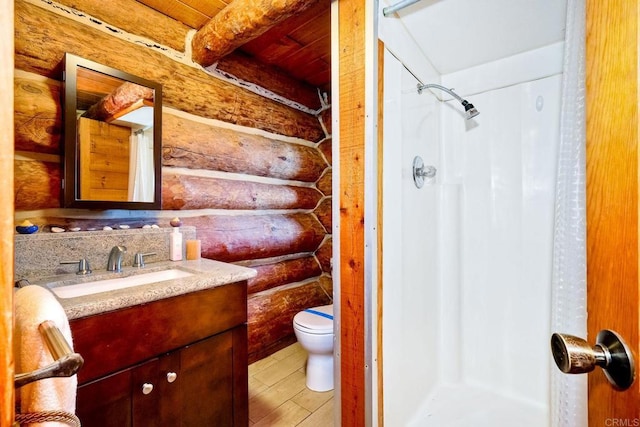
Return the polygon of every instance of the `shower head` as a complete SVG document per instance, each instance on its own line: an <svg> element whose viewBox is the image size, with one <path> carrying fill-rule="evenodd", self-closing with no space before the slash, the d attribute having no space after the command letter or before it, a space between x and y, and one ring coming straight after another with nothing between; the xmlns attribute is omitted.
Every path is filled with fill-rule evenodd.
<svg viewBox="0 0 640 427"><path fill-rule="evenodd" d="M466 100L457 95L453 90L437 84L418 84L417 88L420 95L424 89L433 88L439 89L449 94L457 100L464 106L465 110L465 118L468 120L479 115L479 111L470 103Z"/></svg>
<svg viewBox="0 0 640 427"><path fill-rule="evenodd" d="M478 110L474 107L474 105L463 99L462 104L465 109L465 118L468 120L479 115L479 114Z"/></svg>

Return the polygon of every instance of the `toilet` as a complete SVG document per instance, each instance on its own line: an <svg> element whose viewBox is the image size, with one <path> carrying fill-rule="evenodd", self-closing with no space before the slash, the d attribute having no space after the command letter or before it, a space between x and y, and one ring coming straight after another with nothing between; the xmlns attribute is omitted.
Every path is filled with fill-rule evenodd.
<svg viewBox="0 0 640 427"><path fill-rule="evenodd" d="M320 392L332 390L334 386L334 377L333 373L334 367L333 349L334 345L333 312L333 304L306 309L296 314L293 319L293 326L296 337L302 348L306 350L308 354L306 373L306 386L311 390Z"/></svg>

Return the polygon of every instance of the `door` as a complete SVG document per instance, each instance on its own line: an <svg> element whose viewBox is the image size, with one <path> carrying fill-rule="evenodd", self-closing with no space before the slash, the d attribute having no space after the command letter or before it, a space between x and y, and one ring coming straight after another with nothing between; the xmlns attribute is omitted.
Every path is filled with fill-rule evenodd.
<svg viewBox="0 0 640 427"><path fill-rule="evenodd" d="M128 369L83 385L78 388L77 396L76 413L83 425L98 427L130 427L132 423L131 410L132 402L131 385L133 369Z"/></svg>
<svg viewBox="0 0 640 427"><path fill-rule="evenodd" d="M78 122L79 136L79 162L80 200L102 200L125 201L131 200L128 193L129 187L130 143L131 129L126 127L81 117Z"/></svg>
<svg viewBox="0 0 640 427"><path fill-rule="evenodd" d="M618 332L634 352L637 370L640 354L639 347L638 221L639 201L638 168L638 0L587 0L586 99L587 115L587 233L588 340L592 345L599 330L608 329ZM640 426L640 381L636 372L636 382L625 392L616 391L611 387L600 369L589 374L589 426Z"/></svg>

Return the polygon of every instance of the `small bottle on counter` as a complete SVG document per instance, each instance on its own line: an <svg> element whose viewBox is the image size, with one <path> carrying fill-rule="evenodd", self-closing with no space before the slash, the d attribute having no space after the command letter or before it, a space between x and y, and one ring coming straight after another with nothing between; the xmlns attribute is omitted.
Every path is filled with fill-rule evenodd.
<svg viewBox="0 0 640 427"><path fill-rule="evenodd" d="M170 259L173 261L178 261L182 260L183 253L182 234L179 229L179 227L173 227L173 233L169 234L170 250Z"/></svg>

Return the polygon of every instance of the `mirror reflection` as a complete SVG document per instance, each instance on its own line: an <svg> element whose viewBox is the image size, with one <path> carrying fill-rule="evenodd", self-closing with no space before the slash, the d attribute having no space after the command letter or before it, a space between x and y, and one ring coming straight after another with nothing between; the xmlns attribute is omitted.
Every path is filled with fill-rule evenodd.
<svg viewBox="0 0 640 427"><path fill-rule="evenodd" d="M160 181L160 132L159 127L160 107L158 101L161 96L160 86L131 75L67 54L66 60L65 93L67 98L65 104L65 127L66 137L65 152L66 166L74 171L66 171L65 206L77 206L89 203L94 207L137 209L159 207ZM125 203L127 205L111 204L102 206L99 202Z"/></svg>

